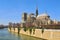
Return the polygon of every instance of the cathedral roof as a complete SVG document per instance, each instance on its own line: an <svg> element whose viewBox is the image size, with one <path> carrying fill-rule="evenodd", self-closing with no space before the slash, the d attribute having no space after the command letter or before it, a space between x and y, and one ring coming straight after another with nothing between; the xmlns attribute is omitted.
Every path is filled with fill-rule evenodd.
<svg viewBox="0 0 60 40"><path fill-rule="evenodd" d="M37 17L44 16L50 16L48 14L44 13L42 14L37 16Z"/></svg>

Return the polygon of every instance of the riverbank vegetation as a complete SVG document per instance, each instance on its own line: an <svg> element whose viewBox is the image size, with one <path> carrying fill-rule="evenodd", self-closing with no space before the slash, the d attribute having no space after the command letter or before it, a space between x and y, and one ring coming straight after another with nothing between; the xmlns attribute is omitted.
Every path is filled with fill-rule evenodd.
<svg viewBox="0 0 60 40"><path fill-rule="evenodd" d="M16 27L18 30L18 35L20 31L23 27L23 30L26 31L24 32L29 31L31 35L32 32L32 30L34 35L35 33L35 29L42 29L41 33L43 34L44 33L44 29L60 29L60 25L55 24L57 25L53 24L47 25L40 25L40 23L38 22L34 23L30 22L29 23L25 23L23 24L22 22L23 26L21 28L21 24L17 23L11 23L10 21L9 25L8 29L9 27L10 31L12 27L14 30L14 32ZM37 25L36 26L36 24L37 24Z"/></svg>

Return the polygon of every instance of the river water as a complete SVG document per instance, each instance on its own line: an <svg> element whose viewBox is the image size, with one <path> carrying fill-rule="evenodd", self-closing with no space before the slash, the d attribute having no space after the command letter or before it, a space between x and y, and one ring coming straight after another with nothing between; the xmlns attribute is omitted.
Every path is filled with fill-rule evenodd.
<svg viewBox="0 0 60 40"><path fill-rule="evenodd" d="M9 32L7 28L3 29L0 29L0 40L43 40L41 39L40 39L28 36L24 35L17 35L19 34Z"/></svg>

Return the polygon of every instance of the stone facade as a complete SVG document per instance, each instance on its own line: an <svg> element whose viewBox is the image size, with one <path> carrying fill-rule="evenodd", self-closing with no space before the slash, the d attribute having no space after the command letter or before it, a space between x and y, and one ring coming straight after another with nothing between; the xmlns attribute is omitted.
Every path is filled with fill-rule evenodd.
<svg viewBox="0 0 60 40"><path fill-rule="evenodd" d="M36 16L34 13L30 13L28 16L26 13L23 13L23 15L22 19L23 23L31 22L36 25L37 25L37 21L39 25L43 25L41 24L45 25L54 24L58 24L58 21L54 20L51 20L50 16L46 13L41 13L43 14L38 15L38 9L36 9ZM25 16L25 14L26 14L26 15Z"/></svg>

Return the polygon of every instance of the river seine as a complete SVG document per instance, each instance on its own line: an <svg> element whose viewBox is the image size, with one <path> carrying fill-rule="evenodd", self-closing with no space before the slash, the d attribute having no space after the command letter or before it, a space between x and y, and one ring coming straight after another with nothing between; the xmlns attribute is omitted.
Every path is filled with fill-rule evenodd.
<svg viewBox="0 0 60 40"><path fill-rule="evenodd" d="M7 28L3 29L0 29L0 40L43 40L41 39L40 39L28 36L24 35L17 35L19 34L9 32Z"/></svg>

